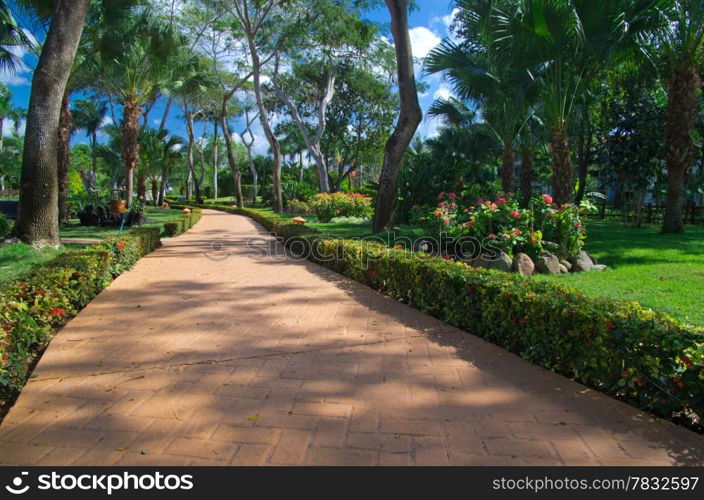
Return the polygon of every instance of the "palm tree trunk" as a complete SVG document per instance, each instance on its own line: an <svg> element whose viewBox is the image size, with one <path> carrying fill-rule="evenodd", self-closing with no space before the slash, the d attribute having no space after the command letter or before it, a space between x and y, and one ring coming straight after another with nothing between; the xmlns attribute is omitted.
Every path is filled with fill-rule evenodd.
<svg viewBox="0 0 704 500"><path fill-rule="evenodd" d="M72 125L72 115L70 109L70 91L67 89L62 99L57 145L57 169L58 191L58 216L59 224L67 224L69 221L67 198L69 179L70 155L70 140Z"/></svg>
<svg viewBox="0 0 704 500"><path fill-rule="evenodd" d="M27 118L27 124L20 185L19 217L14 230L16 236L23 241L36 247L59 246L58 213L57 145L61 105L87 15L89 0L74 0L70 2L56 2L51 23L34 75Z"/></svg>
<svg viewBox="0 0 704 500"><path fill-rule="evenodd" d="M140 107L135 98L130 98L124 101L122 132L122 141L123 159L125 163L125 168L127 179L126 185L127 195L127 204L130 205L132 201L134 184L133 181L134 171L137 165L139 157L139 120L141 112Z"/></svg>
<svg viewBox="0 0 704 500"><path fill-rule="evenodd" d="M552 128L552 138L551 142L552 150L552 178L554 201L557 205L562 205L570 202L572 191L572 179L573 177L569 145L564 122L559 125Z"/></svg>
<svg viewBox="0 0 704 500"><path fill-rule="evenodd" d="M575 199L575 202L578 206L582 201L586 191L586 185L588 173L588 167L591 162L592 127L586 103L583 107L582 123L583 129L579 136L578 153L578 187Z"/></svg>
<svg viewBox="0 0 704 500"><path fill-rule="evenodd" d="M521 203L521 207L526 208L529 206L532 195L532 185L534 178L533 162L532 151L528 148L521 148L521 159L522 161L521 166L520 181Z"/></svg>
<svg viewBox="0 0 704 500"><path fill-rule="evenodd" d="M502 155L502 163L501 180L503 192L507 194L513 192L514 177L515 169L515 153L512 145L510 142L506 142L503 148Z"/></svg>
<svg viewBox="0 0 704 500"><path fill-rule="evenodd" d="M213 154L213 178L212 182L213 192L213 198L216 199L218 198L218 147L217 143L218 137L218 124L216 120L213 125L214 132L213 137L212 156Z"/></svg>
<svg viewBox="0 0 704 500"><path fill-rule="evenodd" d="M159 206L158 197L159 199L159 188L158 183L156 179L152 179L151 182L151 189L152 201L154 205L155 206Z"/></svg>
<svg viewBox="0 0 704 500"><path fill-rule="evenodd" d="M236 205L241 208L244 208L244 203L241 184L241 173L237 165L234 155L234 151L232 141L232 136L227 119L227 115L225 114L226 102L223 106L223 111L221 115L221 125L226 148L228 163L233 176Z"/></svg>
<svg viewBox="0 0 704 500"><path fill-rule="evenodd" d="M97 131L93 131L92 136L92 145L91 149L92 153L92 170L94 179L97 179L98 162L97 151ZM92 189L90 193L92 195Z"/></svg>
<svg viewBox="0 0 704 500"><path fill-rule="evenodd" d="M668 85L668 101L665 136L665 152L668 175L668 183L664 221L662 229L662 233L682 233L684 229L683 218L684 194L686 183L687 172L693 162L695 149L691 134L696 123L698 108L697 90L701 83L696 68L685 63L679 63L672 75Z"/></svg>
<svg viewBox="0 0 704 500"><path fill-rule="evenodd" d="M401 161L422 119L422 113L418 99L408 21L408 0L386 0L386 5L391 15L392 21L392 32L395 44L400 100L400 116L395 129L386 145L379 185L376 208L373 225L374 232L379 232L383 230L391 223L397 194L397 183Z"/></svg>

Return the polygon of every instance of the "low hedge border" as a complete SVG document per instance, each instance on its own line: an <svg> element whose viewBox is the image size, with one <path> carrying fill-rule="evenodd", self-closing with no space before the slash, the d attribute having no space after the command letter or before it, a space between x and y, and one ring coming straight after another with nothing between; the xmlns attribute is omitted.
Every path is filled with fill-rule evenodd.
<svg viewBox="0 0 704 500"><path fill-rule="evenodd" d="M0 386L0 416L3 416L25 382L32 367L56 332L80 311L116 277L131 267L140 259L160 246L160 228L137 228L119 236L108 238L85 249L66 252L3 285L0 294Z"/></svg>
<svg viewBox="0 0 704 500"><path fill-rule="evenodd" d="M163 236L168 237L174 237L184 233L197 224L202 216L202 209L195 207L187 207L184 205L180 205L173 203L169 203L169 208L178 209L190 208L191 214L183 214L171 222L164 223L164 227Z"/></svg>
<svg viewBox="0 0 704 500"><path fill-rule="evenodd" d="M540 282L508 273L472 268L463 263L423 256L401 249L390 249L376 243L331 238L315 230L258 210L217 205L198 206L250 217L277 236L290 248L305 252L311 260L360 282L424 312L483 338L521 356L530 362L566 376L658 416L670 419L700 432L704 432L704 329L681 323L663 314L646 309L637 303L587 297L579 291L551 282Z"/></svg>

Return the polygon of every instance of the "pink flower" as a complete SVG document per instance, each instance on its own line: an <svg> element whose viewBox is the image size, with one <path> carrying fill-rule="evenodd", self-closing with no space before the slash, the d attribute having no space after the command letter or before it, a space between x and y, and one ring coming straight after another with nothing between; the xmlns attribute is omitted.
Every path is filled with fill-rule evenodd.
<svg viewBox="0 0 704 500"><path fill-rule="evenodd" d="M448 195L450 200L452 200L456 199L457 196L456 193L453 192Z"/></svg>
<svg viewBox="0 0 704 500"><path fill-rule="evenodd" d="M484 202L484 200L480 197L478 197L477 200L477 204L483 204Z"/></svg>
<svg viewBox="0 0 704 500"><path fill-rule="evenodd" d="M440 194L439 192L438 199L441 199L445 197L445 193L444 192L441 192Z"/></svg>
<svg viewBox="0 0 704 500"><path fill-rule="evenodd" d="M488 235L488 239L493 239L491 240L497 239L497 235L492 233Z"/></svg>
<svg viewBox="0 0 704 500"><path fill-rule="evenodd" d="M514 210L511 212L511 216L515 219L518 220L522 217L519 211Z"/></svg>
<svg viewBox="0 0 704 500"><path fill-rule="evenodd" d="M470 228L473 224L473 222L471 221L467 221L469 222L466 222L465 226L468 228Z"/></svg>
<svg viewBox="0 0 704 500"><path fill-rule="evenodd" d="M491 210L495 211L495 210L499 209L498 208L496 203L492 203L491 206Z"/></svg>
<svg viewBox="0 0 704 500"><path fill-rule="evenodd" d="M418 209L419 207L418 205L414 205L410 208L414 209Z"/></svg>
<svg viewBox="0 0 704 500"><path fill-rule="evenodd" d="M513 234L516 236L518 236L522 234L522 231L519 229L514 229Z"/></svg>
<svg viewBox="0 0 704 500"><path fill-rule="evenodd" d="M447 260L451 260L451 257L447 255L446 255L442 257L444 258L442 259Z"/></svg>
<svg viewBox="0 0 704 500"><path fill-rule="evenodd" d="M443 219L443 224L445 225L449 225L450 222L449 219Z"/></svg>
<svg viewBox="0 0 704 500"><path fill-rule="evenodd" d="M543 194L542 197L546 204L551 205L553 202L553 197L548 194Z"/></svg>
<svg viewBox="0 0 704 500"><path fill-rule="evenodd" d="M499 205L505 205L507 202L505 198L500 198L495 202Z"/></svg>

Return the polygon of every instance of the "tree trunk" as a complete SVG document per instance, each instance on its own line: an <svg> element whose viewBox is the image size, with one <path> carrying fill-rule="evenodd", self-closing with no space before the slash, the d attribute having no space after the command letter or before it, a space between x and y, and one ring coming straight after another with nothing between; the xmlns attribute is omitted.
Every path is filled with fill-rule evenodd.
<svg viewBox="0 0 704 500"><path fill-rule="evenodd" d="M125 163L125 170L127 178L126 186L128 207L131 204L133 195L133 181L134 171L137 165L139 157L139 120L141 112L140 107L135 98L130 98L125 101L123 105L122 140L123 159Z"/></svg>
<svg viewBox="0 0 704 500"><path fill-rule="evenodd" d="M376 209L373 226L374 232L379 232L383 230L391 223L397 194L397 183L400 165L404 155L422 119L422 113L418 99L414 69L414 64L408 24L408 0L386 0L386 5L391 15L392 21L392 32L395 45L398 75L398 83L400 98L400 116L395 129L386 145L383 164L379 184Z"/></svg>
<svg viewBox="0 0 704 500"><path fill-rule="evenodd" d="M67 200L69 180L70 154L70 141L72 126L72 115L70 109L70 91L67 89L62 99L57 144L57 163L58 197L58 219L61 226L69 223L69 217Z"/></svg>
<svg viewBox="0 0 704 500"><path fill-rule="evenodd" d="M155 206L159 206L158 197L159 199L159 188L158 183L156 179L152 179L151 182L151 189L152 201L154 205Z"/></svg>
<svg viewBox="0 0 704 500"><path fill-rule="evenodd" d="M146 184L146 179L144 175L138 175L137 182L137 195L138 199L142 202L146 202L146 195L147 191Z"/></svg>
<svg viewBox="0 0 704 500"><path fill-rule="evenodd" d="M698 103L697 90L701 84L696 67L681 62L674 71L668 84L668 101L665 136L665 152L668 180L664 220L662 233L682 233L684 229L683 217L684 195L687 173L694 159L695 146L692 139L691 133L695 126L699 107Z"/></svg>
<svg viewBox="0 0 704 500"><path fill-rule="evenodd" d="M252 60L254 87L256 101L259 112L259 118L265 135L270 146L274 161L272 176L274 208L274 212L283 212L283 199L281 185L281 172L282 166L281 147L272 130L270 122L268 118L268 111L265 105L263 95L261 84L261 64L253 33L248 30L247 34L250 56Z"/></svg>
<svg viewBox="0 0 704 500"><path fill-rule="evenodd" d="M590 117L586 103L583 107L582 120L582 130L579 137L578 152L578 187L574 202L579 205L582 201L585 195L588 172L588 167L591 162L592 130Z"/></svg>
<svg viewBox="0 0 704 500"><path fill-rule="evenodd" d="M236 205L242 209L244 206L244 202L241 185L241 175L235 159L232 141L232 136L225 112L225 104L221 117L221 125L225 142L228 161L233 177Z"/></svg>
<svg viewBox="0 0 704 500"><path fill-rule="evenodd" d="M218 198L218 147L217 143L218 135L218 123L214 122L213 126L214 130L213 139L212 153L213 157L213 178L212 182L213 192L213 198L216 199Z"/></svg>
<svg viewBox="0 0 704 500"><path fill-rule="evenodd" d="M554 193L553 194L554 202L559 206L570 202L572 191L572 180L573 176L570 155L569 145L564 122L558 126L553 127L551 144L552 148L552 181Z"/></svg>
<svg viewBox="0 0 704 500"><path fill-rule="evenodd" d="M512 193L513 189L515 168L515 153L512 145L508 142L503 146L502 157L502 164L501 177L502 189L505 194Z"/></svg>
<svg viewBox="0 0 704 500"><path fill-rule="evenodd" d="M165 200L165 193L168 182L169 172L166 163L162 168L162 173L159 188L157 206L162 206Z"/></svg>
<svg viewBox="0 0 704 500"><path fill-rule="evenodd" d="M14 232L21 240L36 247L50 246L55 247L59 246L58 212L57 145L61 105L84 25L90 0L74 0L70 2L56 2L51 24L34 74L26 124L25 142L20 185L20 198L18 218Z"/></svg>
<svg viewBox="0 0 704 500"><path fill-rule="evenodd" d="M521 158L522 160L520 178L521 206L522 208L526 208L529 206L532 195L532 185L534 178L533 162L532 151L528 148L523 148L521 151Z"/></svg>

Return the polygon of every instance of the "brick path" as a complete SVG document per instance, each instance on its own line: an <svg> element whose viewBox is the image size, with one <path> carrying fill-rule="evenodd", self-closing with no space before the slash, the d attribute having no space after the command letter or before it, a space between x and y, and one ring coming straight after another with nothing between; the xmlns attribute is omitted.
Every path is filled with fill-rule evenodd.
<svg viewBox="0 0 704 500"><path fill-rule="evenodd" d="M628 406L530 364L509 353L311 263L272 257L256 260L247 256L246 238L267 234L247 218L207 211L198 226L138 263L134 270L122 275L55 338L19 399L0 428L0 463L68 465L305 464L458 464L571 464L704 464L704 438L666 422L655 420ZM209 248L221 234L228 234L229 259Z"/></svg>

